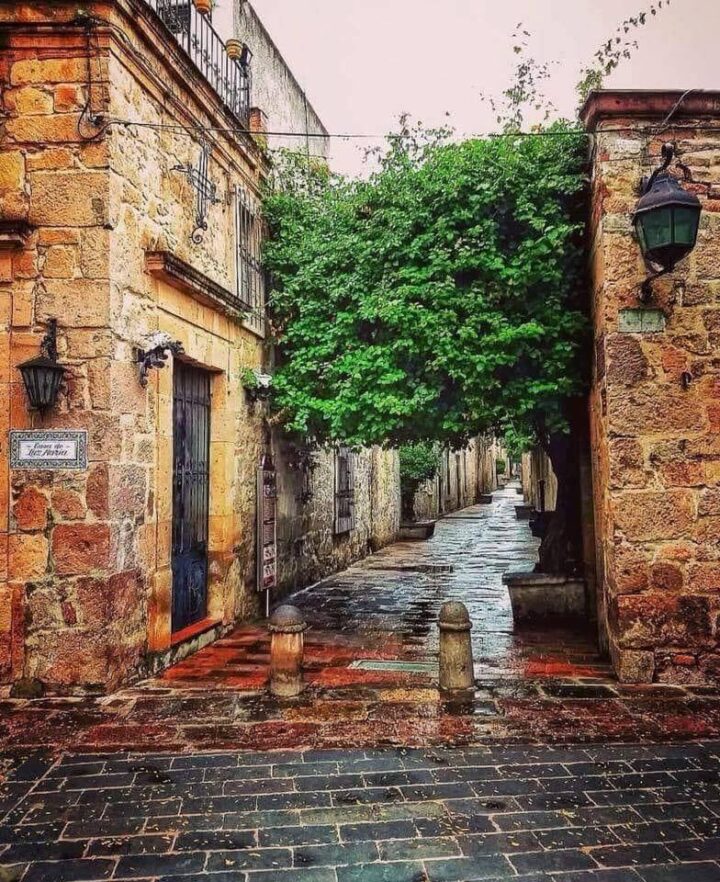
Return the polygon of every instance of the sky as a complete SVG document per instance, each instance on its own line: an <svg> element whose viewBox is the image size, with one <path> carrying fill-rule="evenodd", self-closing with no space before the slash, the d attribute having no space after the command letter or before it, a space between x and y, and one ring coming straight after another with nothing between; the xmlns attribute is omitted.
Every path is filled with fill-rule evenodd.
<svg viewBox="0 0 720 882"><path fill-rule="evenodd" d="M561 113L572 116L576 103L574 86L599 45L611 37L625 17L649 8L650 0L429 0L251 0L330 132L379 135L396 128L398 115L406 111L426 125L451 124L461 136L495 130L494 115L482 96L499 96L510 83L515 63L512 35L519 23L530 33L530 53L539 61L554 62L546 91ZM636 33L640 48L606 81L606 88L693 88L720 89L720 0L673 0ZM336 170L351 174L363 172L363 148L379 143L376 138L361 142L332 139L331 162Z"/></svg>

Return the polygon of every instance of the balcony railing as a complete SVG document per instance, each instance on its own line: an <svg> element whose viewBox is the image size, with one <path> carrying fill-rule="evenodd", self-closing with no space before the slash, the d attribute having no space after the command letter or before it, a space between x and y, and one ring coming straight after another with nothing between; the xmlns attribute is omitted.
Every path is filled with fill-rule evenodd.
<svg viewBox="0 0 720 882"><path fill-rule="evenodd" d="M251 77L248 63L232 58L228 55L223 41L213 27L208 17L199 13L193 3L180 0L144 0L157 13L173 36L215 91L225 106L245 128L248 124L250 100Z"/></svg>

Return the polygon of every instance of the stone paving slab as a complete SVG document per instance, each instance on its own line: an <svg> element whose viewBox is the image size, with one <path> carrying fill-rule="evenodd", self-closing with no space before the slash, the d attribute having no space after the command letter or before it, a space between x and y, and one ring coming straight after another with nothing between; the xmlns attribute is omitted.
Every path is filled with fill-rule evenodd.
<svg viewBox="0 0 720 882"><path fill-rule="evenodd" d="M720 741L671 745L535 746L375 750L176 753L65 753L55 758L43 751L8 752L0 756L0 879L4 882L60 882L123 879L147 882L296 882L460 882L513 880L526 882L720 882Z"/></svg>

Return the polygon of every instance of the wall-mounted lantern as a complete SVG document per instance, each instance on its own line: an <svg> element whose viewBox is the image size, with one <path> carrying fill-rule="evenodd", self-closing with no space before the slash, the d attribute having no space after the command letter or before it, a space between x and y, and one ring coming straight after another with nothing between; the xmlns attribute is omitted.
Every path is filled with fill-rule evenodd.
<svg viewBox="0 0 720 882"><path fill-rule="evenodd" d="M66 369L57 362L57 319L49 319L48 329L40 344L41 355L17 365L22 376L31 409L43 412L53 407L56 402L60 384Z"/></svg>
<svg viewBox="0 0 720 882"><path fill-rule="evenodd" d="M633 222L644 259L655 271L643 284L641 299L646 300L650 297L652 280L674 269L676 264L692 251L696 243L702 205L696 195L685 190L678 179L667 171L675 155L674 145L667 143L662 146L663 163L643 184L643 194L637 204L633 217Z"/></svg>

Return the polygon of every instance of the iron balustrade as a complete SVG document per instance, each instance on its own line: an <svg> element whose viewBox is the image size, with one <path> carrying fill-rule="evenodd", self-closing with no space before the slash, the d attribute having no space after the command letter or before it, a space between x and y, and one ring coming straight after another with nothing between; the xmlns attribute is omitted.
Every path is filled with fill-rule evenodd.
<svg viewBox="0 0 720 882"><path fill-rule="evenodd" d="M198 12L194 3L181 0L144 0L158 15L172 35L214 90L225 106L241 124L246 129L249 122L251 79L249 64L232 58L227 53L224 42L212 26L209 17Z"/></svg>

